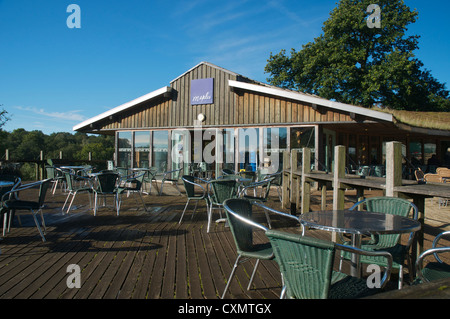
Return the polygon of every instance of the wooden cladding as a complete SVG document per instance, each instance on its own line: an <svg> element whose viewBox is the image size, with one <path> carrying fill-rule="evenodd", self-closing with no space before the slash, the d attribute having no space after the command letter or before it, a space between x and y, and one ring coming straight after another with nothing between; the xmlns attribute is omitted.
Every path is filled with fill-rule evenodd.
<svg viewBox="0 0 450 319"><path fill-rule="evenodd" d="M334 111L314 110L310 104L303 104L298 102L271 96L251 93L249 92L242 92L238 98L238 115L237 113L235 124L260 124L309 123L332 122L351 122L352 120L349 115Z"/></svg>
<svg viewBox="0 0 450 319"><path fill-rule="evenodd" d="M203 113L206 118L202 126L228 126L239 125L305 123L336 122L353 122L349 115L335 111L315 107L309 104L302 104L297 101L247 91L239 89L231 90L227 80L250 81L231 72L205 64L200 65L171 82L172 92L171 97L160 97L154 100L137 105L130 110L122 113L116 114L114 118L107 119L99 125L100 130L149 129L185 127L193 127L199 113ZM190 97L191 79L214 78L214 103L205 105L190 105Z"/></svg>

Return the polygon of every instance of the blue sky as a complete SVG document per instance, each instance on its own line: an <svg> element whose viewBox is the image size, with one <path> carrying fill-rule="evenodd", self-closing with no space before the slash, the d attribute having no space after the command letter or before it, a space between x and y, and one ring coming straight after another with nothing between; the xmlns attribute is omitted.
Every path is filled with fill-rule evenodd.
<svg viewBox="0 0 450 319"><path fill-rule="evenodd" d="M28 130L40 130L47 134L54 132L73 132L72 127L82 121L169 84L169 82L202 61L207 61L256 80L266 82L267 75L263 71L271 52L276 53L283 49L299 48L321 34L322 25L336 5L336 1L316 0L229 0L221 1L199 0L121 0L0 0L0 103L12 118L3 128L9 132L19 127ZM404 0L407 5L418 10L420 19L410 27L410 33L421 35L420 48L416 54L437 79L450 85L450 58L449 20L450 2L446 0ZM81 10L81 29L70 29L65 22L71 13L66 11L69 4L78 4Z"/></svg>

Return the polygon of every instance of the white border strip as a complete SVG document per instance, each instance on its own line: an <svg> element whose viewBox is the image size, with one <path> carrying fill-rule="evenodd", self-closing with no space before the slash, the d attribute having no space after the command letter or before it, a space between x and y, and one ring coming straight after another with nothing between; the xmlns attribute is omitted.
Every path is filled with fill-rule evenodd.
<svg viewBox="0 0 450 319"><path fill-rule="evenodd" d="M393 122L393 118L392 114L372 110L361 107L351 105L333 101L292 91L289 91L272 87L269 87L242 82L231 80L227 80L230 87L238 88L242 89L281 97L313 104L320 105L333 109L357 114L385 121Z"/></svg>
<svg viewBox="0 0 450 319"><path fill-rule="evenodd" d="M145 101L146 101L161 95L170 91L171 87L166 86L142 96L133 100L116 107L98 115L82 122L79 124L73 127L74 132L75 131L87 126L95 122L103 119L114 114L125 110Z"/></svg>

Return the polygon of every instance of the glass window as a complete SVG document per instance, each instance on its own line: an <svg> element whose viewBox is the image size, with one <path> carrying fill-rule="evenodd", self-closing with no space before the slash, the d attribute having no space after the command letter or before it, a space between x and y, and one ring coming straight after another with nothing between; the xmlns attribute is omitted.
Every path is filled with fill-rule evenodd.
<svg viewBox="0 0 450 319"><path fill-rule="evenodd" d="M358 167L358 164L356 156L356 136L352 134L349 134L348 137L348 165L351 172L355 172Z"/></svg>
<svg viewBox="0 0 450 319"><path fill-rule="evenodd" d="M263 147L262 162L260 166L263 172L269 174L277 172L282 170L283 158L283 153L287 148L287 128L264 128L263 133Z"/></svg>
<svg viewBox="0 0 450 319"><path fill-rule="evenodd" d="M235 130L233 129L224 129L222 133L223 142L222 157L221 159L223 164L221 169L227 169L233 171L235 170Z"/></svg>
<svg viewBox="0 0 450 319"><path fill-rule="evenodd" d="M291 149L301 149L307 147L307 148L311 148L313 151L315 148L315 128L313 127L293 127L295 128L291 128L291 140L290 138Z"/></svg>
<svg viewBox="0 0 450 319"><path fill-rule="evenodd" d="M431 142L426 142L424 145L424 164L426 163L428 166L428 172L431 173L436 173L436 168L441 165L440 162L436 156L436 144Z"/></svg>
<svg viewBox="0 0 450 319"><path fill-rule="evenodd" d="M143 131L141 132L135 132L134 141L134 167L144 168L148 168L150 163L149 164L150 146L150 131Z"/></svg>
<svg viewBox="0 0 450 319"><path fill-rule="evenodd" d="M258 166L259 154L259 128L244 128L238 130L238 140L239 138L238 147L239 157L238 161L239 165L239 170L256 171Z"/></svg>
<svg viewBox="0 0 450 319"><path fill-rule="evenodd" d="M423 165L422 150L422 146L421 142L413 141L409 143L409 150L411 162L416 168L419 165Z"/></svg>
<svg viewBox="0 0 450 319"><path fill-rule="evenodd" d="M163 172L167 170L168 153L169 145L168 131L153 131L153 140L152 147L153 151L152 162L152 166L157 168L159 172Z"/></svg>
<svg viewBox="0 0 450 319"><path fill-rule="evenodd" d="M117 163L118 167L130 168L131 166L132 141L132 132L119 132L118 135L118 159Z"/></svg>

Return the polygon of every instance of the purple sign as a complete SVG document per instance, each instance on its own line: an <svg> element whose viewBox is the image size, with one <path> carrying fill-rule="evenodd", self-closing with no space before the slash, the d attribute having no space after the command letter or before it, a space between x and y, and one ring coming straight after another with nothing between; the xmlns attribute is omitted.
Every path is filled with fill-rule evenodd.
<svg viewBox="0 0 450 319"><path fill-rule="evenodd" d="M205 79L191 80L191 105L208 104L213 104L213 88L214 78L207 78Z"/></svg>

